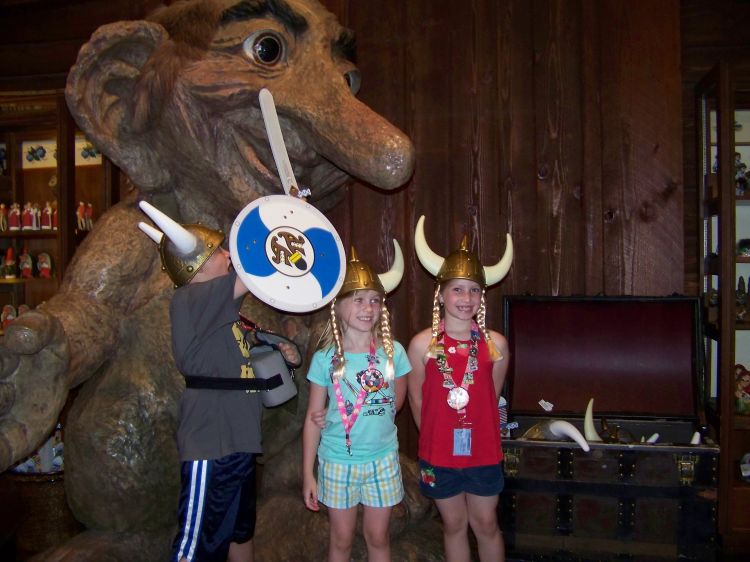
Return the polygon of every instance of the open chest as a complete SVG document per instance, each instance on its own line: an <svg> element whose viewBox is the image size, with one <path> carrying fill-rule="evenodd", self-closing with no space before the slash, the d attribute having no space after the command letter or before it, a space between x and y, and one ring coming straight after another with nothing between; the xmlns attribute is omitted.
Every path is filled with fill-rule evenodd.
<svg viewBox="0 0 750 562"><path fill-rule="evenodd" d="M687 297L531 297L509 296L504 298L504 329L510 348L510 363L503 396L507 398L508 421L519 426L503 433L506 484L499 509L509 560L716 560L718 446L707 438L702 416L703 362L699 299ZM584 434L584 413L592 397L594 427L603 441L590 440L588 453L578 443L548 433L554 419L567 421ZM701 436L700 444L693 444L697 431ZM529 439L529 432L544 438Z"/></svg>

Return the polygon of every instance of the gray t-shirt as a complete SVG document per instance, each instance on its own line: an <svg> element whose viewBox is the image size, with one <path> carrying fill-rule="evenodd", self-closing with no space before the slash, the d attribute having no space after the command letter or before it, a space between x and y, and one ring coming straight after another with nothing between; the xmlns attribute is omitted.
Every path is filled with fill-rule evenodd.
<svg viewBox="0 0 750 562"><path fill-rule="evenodd" d="M178 369L184 375L232 378L240 378L247 359L243 356L244 332L237 323L242 300L233 298L236 273L232 273L206 282L189 284L177 289L170 304L173 352ZM262 406L260 394L239 390L186 389L180 400L177 440L181 460L216 459L237 452L261 453L261 426Z"/></svg>

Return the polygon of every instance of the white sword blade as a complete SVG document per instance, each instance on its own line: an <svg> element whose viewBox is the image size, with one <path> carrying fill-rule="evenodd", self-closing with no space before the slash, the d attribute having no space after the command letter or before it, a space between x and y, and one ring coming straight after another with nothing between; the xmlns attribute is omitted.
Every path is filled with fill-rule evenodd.
<svg viewBox="0 0 750 562"><path fill-rule="evenodd" d="M289 195L293 186L295 189L295 193L299 191L292 167L284 142L272 94L268 89L264 88L259 93L259 100L267 134L269 139L273 155L285 193Z"/></svg>

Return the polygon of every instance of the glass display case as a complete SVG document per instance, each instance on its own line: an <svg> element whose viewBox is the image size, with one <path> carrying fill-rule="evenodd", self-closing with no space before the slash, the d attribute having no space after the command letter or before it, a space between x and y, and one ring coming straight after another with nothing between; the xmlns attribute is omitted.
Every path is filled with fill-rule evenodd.
<svg viewBox="0 0 750 562"><path fill-rule="evenodd" d="M704 339L707 377L706 392L711 398L707 415L720 443L719 484L719 529L726 552L746 552L750 545L750 370L750 317L748 310L747 284L750 280L750 176L750 95L748 66L734 63L720 63L696 87L696 118L698 178L701 228L701 272L704 307Z"/></svg>

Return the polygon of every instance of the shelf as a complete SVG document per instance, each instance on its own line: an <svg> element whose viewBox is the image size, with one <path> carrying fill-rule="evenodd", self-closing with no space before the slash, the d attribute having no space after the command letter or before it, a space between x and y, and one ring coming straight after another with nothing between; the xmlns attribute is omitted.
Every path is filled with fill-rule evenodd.
<svg viewBox="0 0 750 562"><path fill-rule="evenodd" d="M31 277L33 278L14 278L10 279L6 278L0 278L0 285L20 285L28 283L52 283L57 280L53 278Z"/></svg>
<svg viewBox="0 0 750 562"><path fill-rule="evenodd" d="M750 321L737 321L736 324L736 330L750 330Z"/></svg>
<svg viewBox="0 0 750 562"><path fill-rule="evenodd" d="M6 231L0 232L0 238L28 238L33 239L52 238L56 238L59 232L55 230L43 230L27 231L19 230L17 231Z"/></svg>
<svg viewBox="0 0 750 562"><path fill-rule="evenodd" d="M750 264L750 257L741 256L737 256L736 259L736 263L745 263Z"/></svg>
<svg viewBox="0 0 750 562"><path fill-rule="evenodd" d="M743 430L750 430L750 415L745 415L735 414L733 417L733 423L734 429Z"/></svg>
<svg viewBox="0 0 750 562"><path fill-rule="evenodd" d="M736 204L742 206L746 206L750 205L750 195L746 194L746 195L736 197Z"/></svg>

